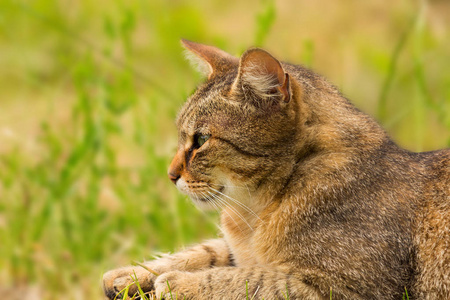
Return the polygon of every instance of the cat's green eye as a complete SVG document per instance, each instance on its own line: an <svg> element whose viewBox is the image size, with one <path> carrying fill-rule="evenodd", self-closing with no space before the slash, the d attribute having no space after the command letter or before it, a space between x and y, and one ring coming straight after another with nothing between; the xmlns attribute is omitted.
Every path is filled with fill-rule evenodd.
<svg viewBox="0 0 450 300"><path fill-rule="evenodd" d="M200 147L210 138L210 135L197 135L196 138L196 142L199 148Z"/></svg>

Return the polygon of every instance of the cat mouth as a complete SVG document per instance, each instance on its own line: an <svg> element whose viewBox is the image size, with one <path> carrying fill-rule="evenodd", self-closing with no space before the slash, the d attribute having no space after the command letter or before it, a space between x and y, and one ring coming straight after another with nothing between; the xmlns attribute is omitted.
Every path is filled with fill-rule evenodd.
<svg viewBox="0 0 450 300"><path fill-rule="evenodd" d="M211 196L201 196L193 195L189 197L193 198L196 201L203 202L207 202L211 200Z"/></svg>
<svg viewBox="0 0 450 300"><path fill-rule="evenodd" d="M210 185L208 185L208 188L200 192L190 193L189 193L190 198L196 201L204 203L208 202L213 201L217 202L217 199L223 198L224 195L223 192L225 188L224 186L219 186L221 187L214 188Z"/></svg>
<svg viewBox="0 0 450 300"><path fill-rule="evenodd" d="M207 211L214 210L218 210L214 196L208 194L208 195L201 193L203 194L193 194L189 195L194 205L195 205L201 209Z"/></svg>

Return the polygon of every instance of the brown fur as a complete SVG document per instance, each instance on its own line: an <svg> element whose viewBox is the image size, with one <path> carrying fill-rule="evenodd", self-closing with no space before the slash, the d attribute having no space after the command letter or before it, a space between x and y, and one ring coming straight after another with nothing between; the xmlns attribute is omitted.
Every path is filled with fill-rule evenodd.
<svg viewBox="0 0 450 300"><path fill-rule="evenodd" d="M179 189L203 207L222 206L221 225L223 237L158 260L147 262L148 266L162 275L157 276L137 267L138 278L144 290L167 294L167 280L173 292L189 299L243 299L247 280L250 298L282 299L287 291L291 299L328 299L332 288L334 299L400 299L406 287L411 299L450 299L450 150L422 153L413 153L399 148L373 119L358 110L324 79L303 67L279 62L264 50L250 49L238 60L216 48L184 41L184 45L200 59L196 63L206 64L204 70L209 70L208 79L187 102L178 117L179 149L169 169L169 176ZM111 300L120 289L129 284L133 266L107 272L104 277L105 292ZM201 135L210 137L202 146L197 141Z"/></svg>

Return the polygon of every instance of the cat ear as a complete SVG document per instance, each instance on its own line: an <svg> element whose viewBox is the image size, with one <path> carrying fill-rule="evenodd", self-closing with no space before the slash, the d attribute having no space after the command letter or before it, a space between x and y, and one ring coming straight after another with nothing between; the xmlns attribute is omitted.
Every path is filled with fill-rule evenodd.
<svg viewBox="0 0 450 300"><path fill-rule="evenodd" d="M183 39L181 41L182 45L186 48L186 56L190 62L194 64L200 72L206 75L209 79L215 75L226 71L238 65L239 59L215 47L196 43Z"/></svg>
<svg viewBox="0 0 450 300"><path fill-rule="evenodd" d="M238 76L234 84L236 89L238 87L245 90L251 89L256 96L265 99L279 96L283 102L288 103L291 97L290 86L290 79L288 74L284 70L279 61L266 51L258 48L254 48L246 51L242 56L240 60Z"/></svg>

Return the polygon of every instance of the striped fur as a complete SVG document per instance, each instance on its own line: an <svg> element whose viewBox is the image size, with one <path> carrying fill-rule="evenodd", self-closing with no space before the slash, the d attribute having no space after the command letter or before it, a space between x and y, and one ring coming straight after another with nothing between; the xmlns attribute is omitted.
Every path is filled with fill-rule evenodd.
<svg viewBox="0 0 450 300"><path fill-rule="evenodd" d="M169 256L145 263L160 276L140 268L128 267L108 272L104 277L104 292L111 299L130 282L129 276L134 270L144 290L168 296L168 281L173 294L190 299L243 299L248 294L255 299L293 299L329 299L332 288L334 299L401 299L406 287L411 299L450 299L450 150L443 150L425 153L415 153L399 148L373 119L357 109L322 77L303 67L279 62L264 50L251 48L238 60L216 48L184 41L185 46L209 66L208 79L189 99L178 115L179 141L178 151L169 169L169 176L181 192L188 194L196 204L206 209L220 209L222 237Z"/></svg>

